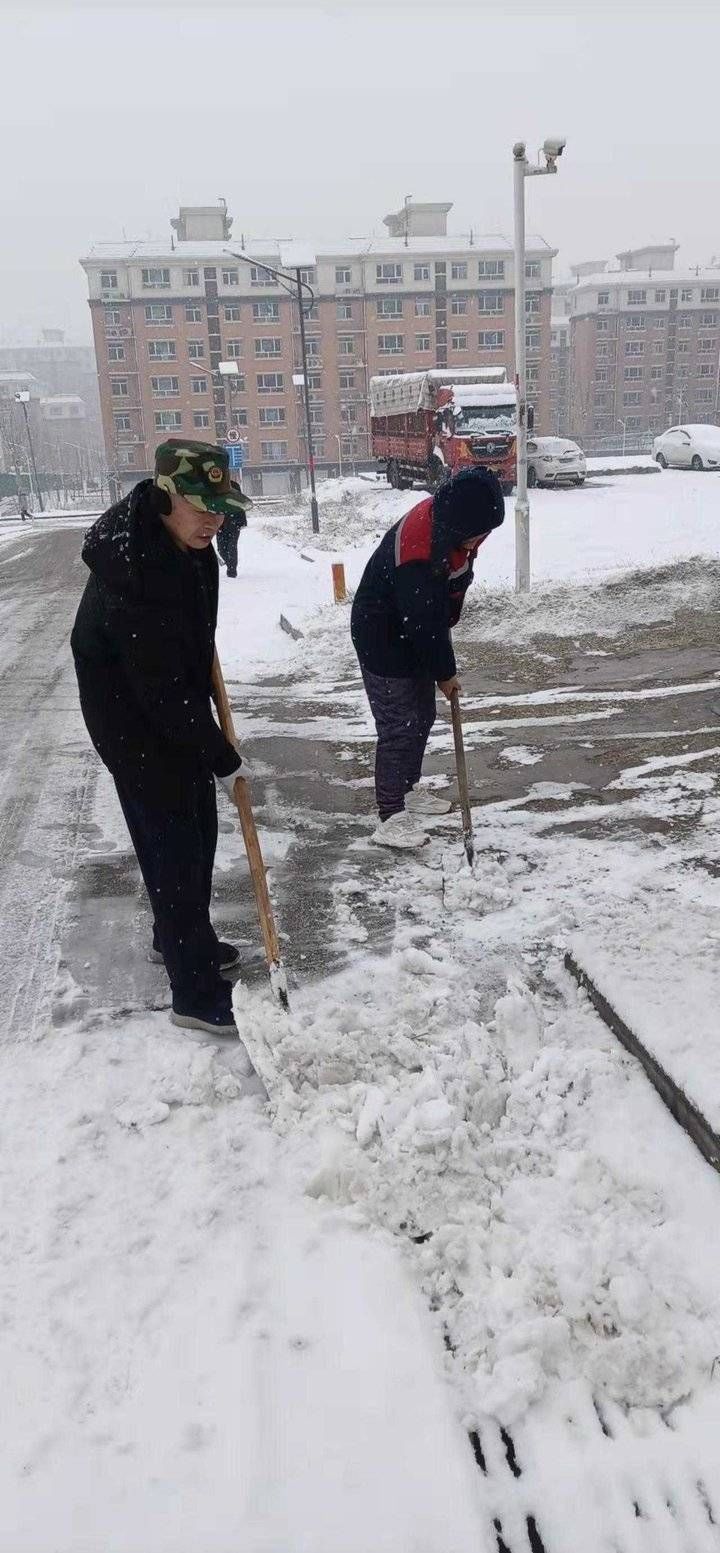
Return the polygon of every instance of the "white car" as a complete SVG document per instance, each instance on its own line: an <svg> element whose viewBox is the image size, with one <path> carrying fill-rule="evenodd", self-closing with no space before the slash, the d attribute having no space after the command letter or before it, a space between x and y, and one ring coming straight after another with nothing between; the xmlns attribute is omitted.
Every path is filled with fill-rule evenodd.
<svg viewBox="0 0 720 1553"><path fill-rule="evenodd" d="M527 444L528 462L527 482L529 487L546 484L556 485L561 483L579 486L584 483L587 471L585 455L575 442L558 437L530 437Z"/></svg>
<svg viewBox="0 0 720 1553"><path fill-rule="evenodd" d="M720 426L709 424L689 424L671 428L653 441L653 457L661 468L680 467L698 470L720 468Z"/></svg>

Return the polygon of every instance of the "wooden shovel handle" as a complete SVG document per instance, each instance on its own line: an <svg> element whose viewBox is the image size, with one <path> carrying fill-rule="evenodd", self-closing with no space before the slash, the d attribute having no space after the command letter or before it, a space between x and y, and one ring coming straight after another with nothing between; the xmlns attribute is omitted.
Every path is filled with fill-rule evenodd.
<svg viewBox="0 0 720 1553"><path fill-rule="evenodd" d="M459 796L464 835L468 838L472 838L472 821L469 796L467 770L462 727L462 721L458 690L454 689L451 693L450 702L455 752Z"/></svg>
<svg viewBox="0 0 720 1553"><path fill-rule="evenodd" d="M234 785L233 796L239 815L258 912L267 961L271 969L280 964L280 948L267 883L266 873L253 813L248 786L243 777L239 776ZM221 729L227 740L236 746L236 736L231 709L218 656L215 651L212 669L212 686Z"/></svg>

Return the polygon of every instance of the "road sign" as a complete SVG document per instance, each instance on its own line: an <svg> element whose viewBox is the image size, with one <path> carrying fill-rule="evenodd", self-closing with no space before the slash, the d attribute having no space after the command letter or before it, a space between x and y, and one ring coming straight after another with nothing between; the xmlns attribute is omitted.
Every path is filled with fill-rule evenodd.
<svg viewBox="0 0 720 1553"><path fill-rule="evenodd" d="M239 443L241 440L241 435L239 429L234 428L227 431L227 443L230 444Z"/></svg>
<svg viewBox="0 0 720 1553"><path fill-rule="evenodd" d="M227 446L230 469L242 469L245 455L243 445L232 444Z"/></svg>

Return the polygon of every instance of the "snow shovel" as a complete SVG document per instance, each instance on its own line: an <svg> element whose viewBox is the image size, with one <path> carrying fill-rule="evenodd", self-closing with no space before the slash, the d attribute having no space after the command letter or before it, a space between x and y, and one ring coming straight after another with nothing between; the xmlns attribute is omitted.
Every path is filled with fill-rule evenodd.
<svg viewBox="0 0 720 1553"><path fill-rule="evenodd" d="M463 736L461 711L458 690L454 689L451 694L450 701L453 730L457 776L463 831L463 840L468 863L472 869L475 854L472 821L469 797L466 761Z"/></svg>
<svg viewBox="0 0 720 1553"><path fill-rule="evenodd" d="M247 784L240 776L233 789L233 798L239 814L269 971L272 993L286 1011L289 1007L286 974L282 963L279 942L267 883L267 879ZM218 656L215 651L212 670L212 685L220 726L227 740L236 746L236 738L231 709Z"/></svg>

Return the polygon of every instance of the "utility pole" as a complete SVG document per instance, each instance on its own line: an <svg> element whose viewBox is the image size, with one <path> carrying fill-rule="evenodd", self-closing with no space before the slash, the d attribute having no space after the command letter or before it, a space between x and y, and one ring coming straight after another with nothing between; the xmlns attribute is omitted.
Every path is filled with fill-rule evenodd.
<svg viewBox="0 0 720 1553"><path fill-rule="evenodd" d="M310 410L304 308L302 287L301 270L299 266L296 270L297 296L299 312L302 361L303 391L305 408L307 451L307 462L311 493L311 520L313 533L319 533L319 517L316 493L314 459Z"/></svg>
<svg viewBox="0 0 720 1553"><path fill-rule="evenodd" d="M517 471L515 509L516 563L516 591L530 591L530 535L527 478L527 440L528 436L527 413L525 245L525 177L557 173L557 158L562 154L566 142L556 137L544 141L543 150L546 165L530 164L527 159L525 142L517 142L513 148L514 197L515 344L517 403Z"/></svg>
<svg viewBox="0 0 720 1553"><path fill-rule="evenodd" d="M30 399L30 393L26 390L16 394L14 399L22 405L31 465L34 477L37 497L40 513L44 512L44 507L37 470L30 428L27 406Z"/></svg>

